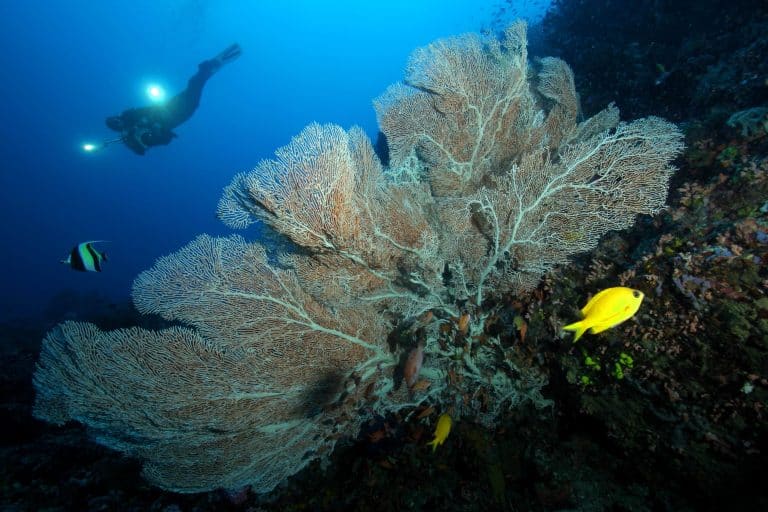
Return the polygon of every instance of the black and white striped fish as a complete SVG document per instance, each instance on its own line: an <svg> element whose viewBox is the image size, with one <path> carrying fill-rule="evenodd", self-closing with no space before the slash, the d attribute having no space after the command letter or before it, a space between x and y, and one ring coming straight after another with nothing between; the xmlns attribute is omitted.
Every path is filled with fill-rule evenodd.
<svg viewBox="0 0 768 512"><path fill-rule="evenodd" d="M79 271L101 272L102 268L102 262L108 260L106 254L98 251L92 245L93 243L106 242L102 240L95 240L81 243L75 246L65 260L61 260L61 263L69 265L73 269Z"/></svg>

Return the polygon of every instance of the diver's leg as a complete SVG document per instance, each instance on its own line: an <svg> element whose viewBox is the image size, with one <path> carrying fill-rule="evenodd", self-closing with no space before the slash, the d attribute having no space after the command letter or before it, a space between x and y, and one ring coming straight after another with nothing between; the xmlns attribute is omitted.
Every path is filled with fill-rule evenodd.
<svg viewBox="0 0 768 512"><path fill-rule="evenodd" d="M172 98L166 103L165 108L169 129L173 129L191 117L199 105L204 85L213 74L203 70L199 70L188 82L186 89Z"/></svg>
<svg viewBox="0 0 768 512"><path fill-rule="evenodd" d="M213 58L203 62L199 65L200 69L206 68L207 69L214 73L220 69L225 64L237 59L242 53L241 47L237 44L232 44Z"/></svg>
<svg viewBox="0 0 768 512"><path fill-rule="evenodd" d="M168 101L165 108L168 118L170 129L174 128L191 117L199 105L203 88L208 79L220 69L225 64L235 59L240 56L241 52L239 45L233 44L212 59L206 60L199 64L197 73L190 78L186 89Z"/></svg>

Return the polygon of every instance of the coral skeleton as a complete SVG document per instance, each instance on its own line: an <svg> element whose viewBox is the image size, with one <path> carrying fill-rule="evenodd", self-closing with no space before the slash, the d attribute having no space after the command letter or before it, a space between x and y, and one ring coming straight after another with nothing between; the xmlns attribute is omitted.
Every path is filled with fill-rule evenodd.
<svg viewBox="0 0 768 512"><path fill-rule="evenodd" d="M375 102L379 123L389 145L390 165L383 166L362 129L312 124L251 171L237 175L224 191L217 214L231 228L262 223L287 242L280 246L236 235L220 238L202 235L174 254L163 257L134 281L133 299L140 312L159 315L179 326L156 331L134 328L105 332L89 323L65 322L47 333L35 376L35 416L60 425L72 419L86 425L94 440L142 461L144 474L151 483L179 493L248 486L266 493L314 460L327 458L339 438L357 435L362 423L378 415L426 404L452 408L454 418L468 417L491 426L503 412L529 399L541 407L548 402L540 393L546 380L531 366L522 365L496 337L487 333L488 307L504 295L525 293L535 287L546 272L595 246L603 234L632 226L638 214L654 214L664 208L673 159L682 151L681 134L674 125L653 116L623 124L614 105L581 122L571 68L557 58L528 61L525 23L510 25L501 38L469 34L437 41L411 55L404 82L390 87ZM404 357L422 342L425 356L417 377L430 382L408 389L397 369ZM420 339L393 349L388 339L398 329ZM409 331L404 326L426 316L430 320Z"/></svg>

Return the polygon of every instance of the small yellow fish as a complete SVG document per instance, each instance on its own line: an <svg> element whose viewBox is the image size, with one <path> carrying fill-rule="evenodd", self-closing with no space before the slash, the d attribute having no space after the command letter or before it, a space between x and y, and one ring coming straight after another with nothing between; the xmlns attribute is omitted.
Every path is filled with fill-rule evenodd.
<svg viewBox="0 0 768 512"><path fill-rule="evenodd" d="M601 291L589 300L581 311L584 319L563 327L564 330L576 332L574 342L578 340L588 328L593 335L613 327L631 318L638 310L644 297L643 293L637 290L625 287L612 287Z"/></svg>
<svg viewBox="0 0 768 512"><path fill-rule="evenodd" d="M439 445L443 444L450 432L452 424L452 421L450 415L444 412L439 418L435 429L434 438L431 442L427 443L427 445L432 445L434 452Z"/></svg>

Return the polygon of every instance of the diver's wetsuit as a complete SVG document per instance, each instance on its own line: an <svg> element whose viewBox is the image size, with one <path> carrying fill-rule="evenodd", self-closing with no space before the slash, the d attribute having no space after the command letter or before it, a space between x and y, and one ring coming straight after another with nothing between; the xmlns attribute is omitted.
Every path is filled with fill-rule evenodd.
<svg viewBox="0 0 768 512"><path fill-rule="evenodd" d="M113 116L106 119L106 124L110 129L120 132L124 143L137 154L143 155L148 147L169 144L176 134L171 130L189 119L193 114L199 105L203 88L208 79L225 63L239 56L240 52L239 46L233 45L216 58L205 61L199 64L197 73L189 79L186 89L172 98L164 104L126 110L118 116Z"/></svg>

